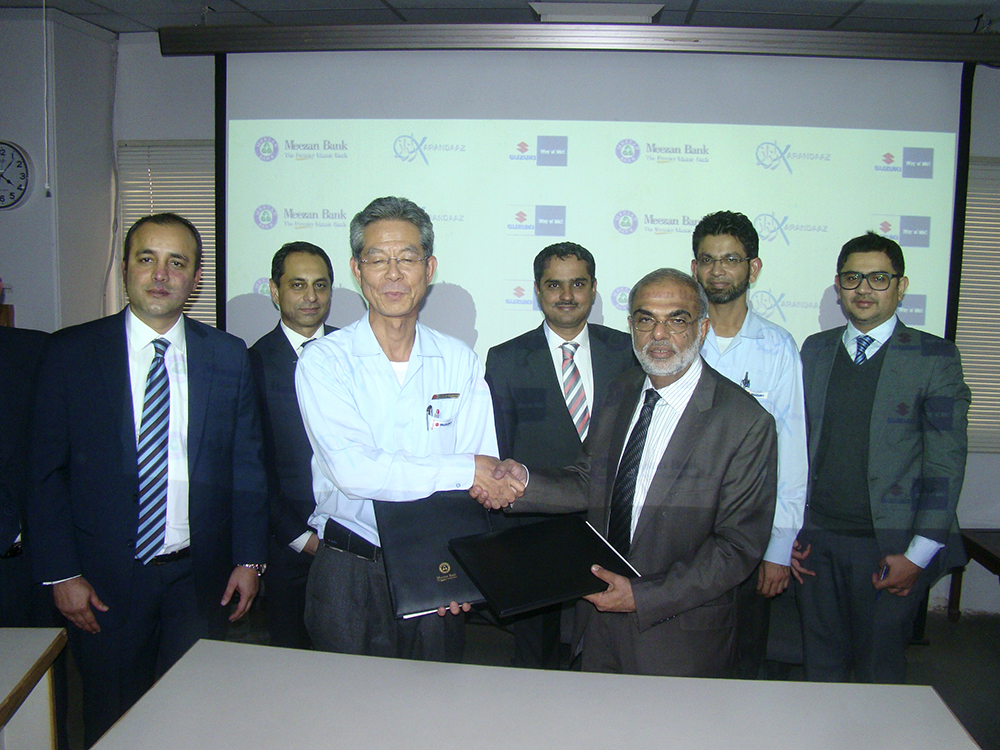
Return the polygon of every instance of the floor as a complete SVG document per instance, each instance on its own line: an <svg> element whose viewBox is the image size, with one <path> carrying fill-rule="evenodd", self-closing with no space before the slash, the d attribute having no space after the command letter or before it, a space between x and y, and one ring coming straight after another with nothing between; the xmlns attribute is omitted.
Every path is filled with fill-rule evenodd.
<svg viewBox="0 0 1000 750"><path fill-rule="evenodd" d="M1000 750L1000 615L963 615L958 623L950 623L943 610L929 612L925 629L926 643L910 645L907 655L909 667L908 683L933 686L982 750ZM513 652L513 636L478 616L472 616L467 629L465 662L471 664L509 666ZM231 629L229 640L266 644L268 636L260 608L256 606L247 620ZM71 678L70 749L77 750L83 746L78 723L79 688ZM801 679L800 670L793 669L789 679ZM563 661L569 662L567 651ZM577 663L568 668L579 668ZM71 703L77 703L75 712Z"/></svg>

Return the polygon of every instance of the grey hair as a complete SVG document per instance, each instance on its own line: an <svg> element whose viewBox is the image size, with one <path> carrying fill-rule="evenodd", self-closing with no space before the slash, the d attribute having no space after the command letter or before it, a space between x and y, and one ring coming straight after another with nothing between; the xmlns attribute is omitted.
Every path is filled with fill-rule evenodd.
<svg viewBox="0 0 1000 750"><path fill-rule="evenodd" d="M421 247L425 257L430 257L433 253L434 232L431 220L427 212L411 201L405 198L389 196L375 199L363 210L353 217L350 227L350 244L353 257L359 260L364 246L364 231L370 225L378 221L406 221L414 225L419 230Z"/></svg>
<svg viewBox="0 0 1000 750"><path fill-rule="evenodd" d="M662 268L650 272L636 283L630 291L628 300L629 314L632 314L635 297L646 286L663 281L671 281L685 285L692 289L697 296L699 308L697 322L707 319L709 315L709 301L704 290L693 277L682 271L671 268Z"/></svg>

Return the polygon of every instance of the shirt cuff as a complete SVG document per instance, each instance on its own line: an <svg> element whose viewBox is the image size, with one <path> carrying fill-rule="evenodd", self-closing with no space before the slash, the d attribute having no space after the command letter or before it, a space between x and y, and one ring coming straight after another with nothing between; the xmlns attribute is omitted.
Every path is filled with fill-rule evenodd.
<svg viewBox="0 0 1000 750"><path fill-rule="evenodd" d="M934 556L944 545L925 537L916 534L911 541L907 550L904 555L910 561L924 570L929 565Z"/></svg>
<svg viewBox="0 0 1000 750"><path fill-rule="evenodd" d="M763 558L765 561L785 566L790 566L791 562L791 555L794 542L797 536L797 531L790 529L783 529L773 528L769 543Z"/></svg>
<svg viewBox="0 0 1000 750"><path fill-rule="evenodd" d="M295 539L289 542L288 546L297 553L302 553L309 539L314 532L311 530L304 533Z"/></svg>

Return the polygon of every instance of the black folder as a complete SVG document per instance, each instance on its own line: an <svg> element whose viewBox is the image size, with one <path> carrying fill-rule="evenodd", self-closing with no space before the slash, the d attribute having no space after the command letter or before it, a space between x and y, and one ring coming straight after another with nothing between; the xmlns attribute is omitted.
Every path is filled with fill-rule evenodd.
<svg viewBox="0 0 1000 750"><path fill-rule="evenodd" d="M449 550L448 541L457 536L482 533L489 530L488 512L465 491L442 491L420 500L405 502L373 501L392 604L397 618L409 618L436 612L439 606L446 606L452 601L475 604L484 602L482 595Z"/></svg>
<svg viewBox="0 0 1000 750"><path fill-rule="evenodd" d="M592 574L591 567L595 563L606 569L629 578L638 578L639 574L588 522L577 516L560 516L502 531L452 539L449 546L472 580L483 594L490 609L500 617L508 617L606 590L607 584Z"/></svg>

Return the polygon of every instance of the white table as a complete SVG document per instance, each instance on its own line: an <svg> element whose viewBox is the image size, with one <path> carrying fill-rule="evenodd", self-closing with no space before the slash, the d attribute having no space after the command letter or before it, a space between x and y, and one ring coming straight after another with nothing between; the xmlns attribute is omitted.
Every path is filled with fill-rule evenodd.
<svg viewBox="0 0 1000 750"><path fill-rule="evenodd" d="M52 673L51 665L66 643L66 631L61 628L0 628L0 749L9 750L55 748L56 744Z"/></svg>
<svg viewBox="0 0 1000 750"><path fill-rule="evenodd" d="M689 750L973 750L977 747L931 687L739 681L607 675L419 662L300 651L225 642L199 641L94 748L98 750L136 750L161 748L267 750L294 747L355 750L361 748L495 749L546 750L680 748Z"/></svg>

